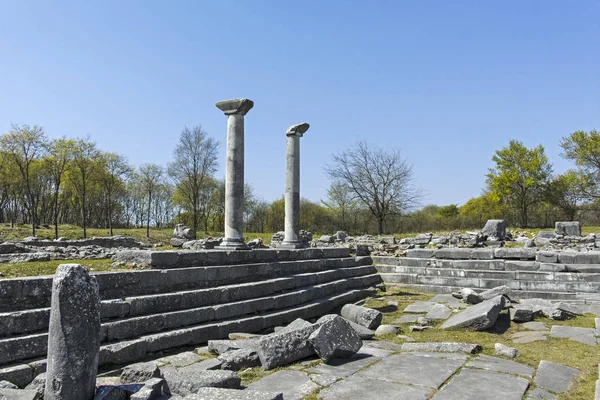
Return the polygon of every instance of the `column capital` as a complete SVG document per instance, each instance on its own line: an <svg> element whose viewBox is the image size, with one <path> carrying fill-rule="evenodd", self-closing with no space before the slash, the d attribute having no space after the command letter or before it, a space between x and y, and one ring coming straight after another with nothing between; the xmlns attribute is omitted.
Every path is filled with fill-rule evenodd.
<svg viewBox="0 0 600 400"><path fill-rule="evenodd" d="M235 99L218 102L216 103L216 107L223 111L225 115L238 114L245 115L249 110L253 108L254 104L251 100L243 98L239 99Z"/></svg>
<svg viewBox="0 0 600 400"><path fill-rule="evenodd" d="M295 136L302 137L305 132L309 129L310 125L307 123L300 123L302 124L293 125L288 128L286 132L286 136Z"/></svg>

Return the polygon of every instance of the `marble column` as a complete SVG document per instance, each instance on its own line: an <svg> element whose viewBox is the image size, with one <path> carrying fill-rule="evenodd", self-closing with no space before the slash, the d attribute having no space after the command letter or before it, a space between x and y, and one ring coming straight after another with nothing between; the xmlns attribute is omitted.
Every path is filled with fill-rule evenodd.
<svg viewBox="0 0 600 400"><path fill-rule="evenodd" d="M290 126L286 133L287 139L286 162L285 210L285 236L284 240L280 245L281 248L300 248L302 244L299 239L300 207L300 194L299 190L300 184L300 145L299 140L309 128L308 122L296 125Z"/></svg>
<svg viewBox="0 0 600 400"><path fill-rule="evenodd" d="M244 206L244 117L254 104L250 99L235 99L216 103L217 107L228 117L227 134L226 165L225 190L225 237L219 248L229 250L237 250L248 249L244 241L243 234L244 224L243 220Z"/></svg>

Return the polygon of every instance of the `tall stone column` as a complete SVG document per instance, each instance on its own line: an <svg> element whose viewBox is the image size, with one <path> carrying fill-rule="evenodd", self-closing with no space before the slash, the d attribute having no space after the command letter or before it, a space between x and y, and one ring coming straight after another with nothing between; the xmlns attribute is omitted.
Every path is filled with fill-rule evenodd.
<svg viewBox="0 0 600 400"><path fill-rule="evenodd" d="M52 286L51 304L48 339L47 377L45 389L44 400L91 400L94 396L99 357L101 323L100 318L100 305L99 288L96 278L90 275L85 267L75 264L62 264L57 268Z"/></svg>
<svg viewBox="0 0 600 400"><path fill-rule="evenodd" d="M285 238L279 247L286 248L297 248L302 245L298 237L299 233L300 215L300 194L299 190L300 184L300 145L299 140L309 128L308 122L296 125L290 126L286 132L287 139L286 162L285 210Z"/></svg>
<svg viewBox="0 0 600 400"><path fill-rule="evenodd" d="M216 103L216 106L228 116L226 162L225 193L225 237L219 248L229 250L237 250L248 249L244 241L243 235L244 221L243 223L244 203L244 117L249 110L253 107L254 103L248 99L235 99Z"/></svg>

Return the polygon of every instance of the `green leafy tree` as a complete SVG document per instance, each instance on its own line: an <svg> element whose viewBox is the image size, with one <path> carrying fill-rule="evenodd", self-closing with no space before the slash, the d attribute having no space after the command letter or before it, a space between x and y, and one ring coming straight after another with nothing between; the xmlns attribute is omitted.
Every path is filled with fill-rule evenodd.
<svg viewBox="0 0 600 400"><path fill-rule="evenodd" d="M579 169L581 182L583 184L579 187L588 198L600 198L600 131L592 130L588 132L582 131L577 131L562 139L560 144L563 150L562 157L574 161Z"/></svg>
<svg viewBox="0 0 600 400"><path fill-rule="evenodd" d="M552 168L545 154L543 146L540 145L533 149L528 149L518 140L511 140L508 146L497 151L492 159L496 163L495 167L490 169L486 180L491 194L515 210L520 227L527 227L530 208L543 200L547 184L552 172Z"/></svg>
<svg viewBox="0 0 600 400"><path fill-rule="evenodd" d="M150 238L150 222L153 209L152 205L153 197L159 189L159 187L162 182L164 171L163 167L151 163L144 164L139 167L139 176L141 185L146 197L147 202L146 215L146 237Z"/></svg>
<svg viewBox="0 0 600 400"><path fill-rule="evenodd" d="M88 196L90 189L91 176L98 167L98 161L100 153L97 148L95 143L86 138L76 140L73 147L72 160L72 168L70 172L71 181L76 190L78 197L81 213L81 220L83 232L83 237L87 238L88 201Z"/></svg>
<svg viewBox="0 0 600 400"><path fill-rule="evenodd" d="M549 203L559 208L564 214L569 221L574 221L582 205L588 197L586 194L590 185L586 176L579 173L577 171L569 170L563 174L556 176L550 183L548 187L547 198Z"/></svg>
<svg viewBox="0 0 600 400"><path fill-rule="evenodd" d="M475 228L483 227L483 224L489 219L497 219L502 217L503 213L503 208L500 199L488 193L486 193L481 196L472 198L459 208L459 215L462 220L464 225L468 227Z"/></svg>
<svg viewBox="0 0 600 400"><path fill-rule="evenodd" d="M64 137L50 141L48 148L48 154L44 161L44 168L47 170L51 177L53 185L53 215L52 215L55 233L55 237L57 240L59 236L58 219L59 211L60 207L59 196L65 174L72 160L72 155L74 151L75 141Z"/></svg>

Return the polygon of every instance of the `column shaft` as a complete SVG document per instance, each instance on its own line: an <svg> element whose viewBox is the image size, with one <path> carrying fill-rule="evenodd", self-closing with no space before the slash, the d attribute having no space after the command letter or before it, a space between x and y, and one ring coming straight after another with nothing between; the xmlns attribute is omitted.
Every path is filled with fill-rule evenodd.
<svg viewBox="0 0 600 400"><path fill-rule="evenodd" d="M285 235L284 244L295 244L299 243L298 237L300 222L300 194L299 190L300 182L300 174L299 161L300 159L299 136L294 135L287 137L286 166L285 210Z"/></svg>

